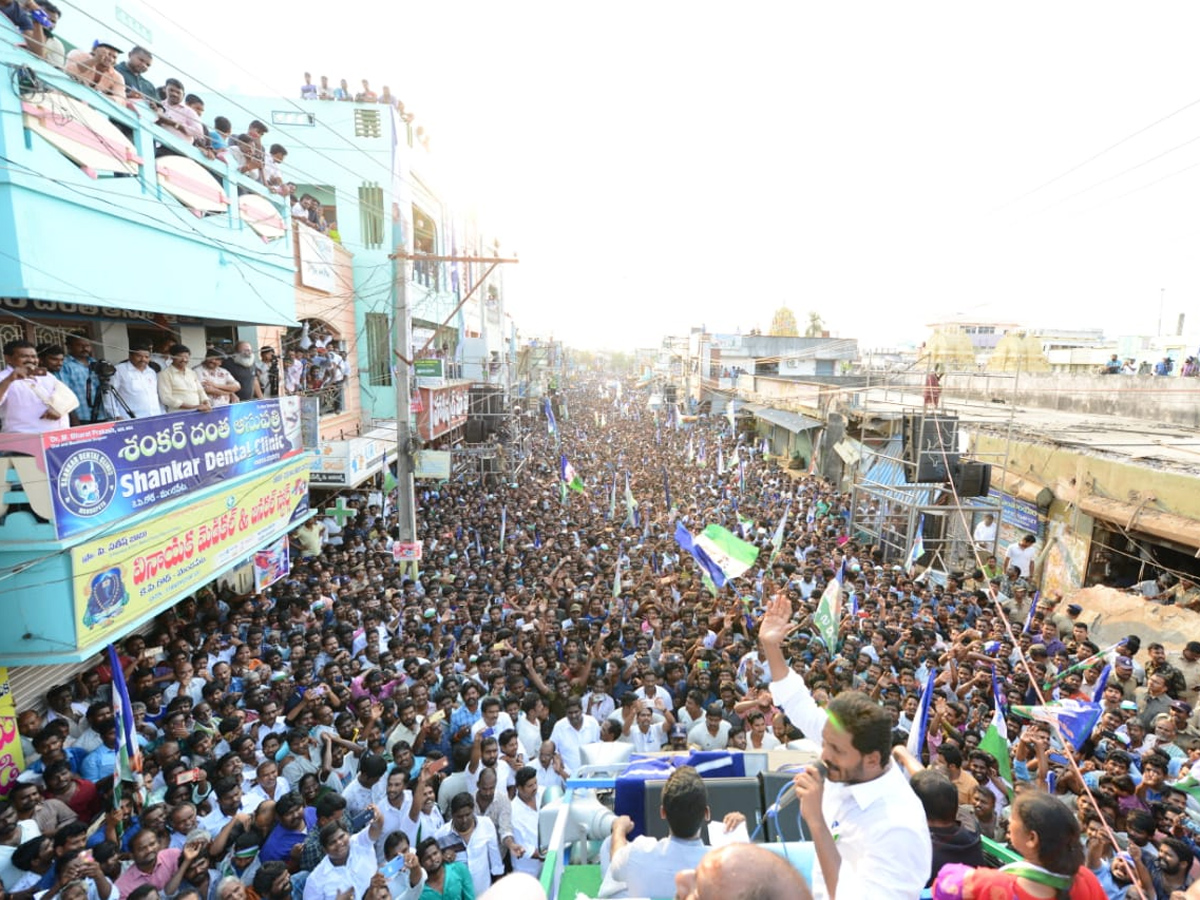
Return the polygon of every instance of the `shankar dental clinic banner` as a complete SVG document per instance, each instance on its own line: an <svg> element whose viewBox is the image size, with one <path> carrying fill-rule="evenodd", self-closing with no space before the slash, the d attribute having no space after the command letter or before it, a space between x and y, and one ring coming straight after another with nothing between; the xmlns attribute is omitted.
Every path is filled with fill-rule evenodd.
<svg viewBox="0 0 1200 900"><path fill-rule="evenodd" d="M244 475L302 452L299 397L288 397L232 404L207 413L183 412L142 419L114 421L43 434L47 475L54 508L56 534L59 540L126 519L162 502Z"/></svg>

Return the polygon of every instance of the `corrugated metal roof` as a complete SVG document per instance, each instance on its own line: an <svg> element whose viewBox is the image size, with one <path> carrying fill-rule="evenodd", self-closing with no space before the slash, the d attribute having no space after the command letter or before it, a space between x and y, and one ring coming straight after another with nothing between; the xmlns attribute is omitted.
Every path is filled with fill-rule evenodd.
<svg viewBox="0 0 1200 900"><path fill-rule="evenodd" d="M920 506L930 505L941 485L910 485L906 480L904 466L901 460L903 449L902 436L895 436L879 451L874 463L869 468L863 478L863 482L875 492L898 502ZM887 490L892 486L895 490ZM902 485L907 487L901 490Z"/></svg>
<svg viewBox="0 0 1200 900"><path fill-rule="evenodd" d="M750 404L749 407L755 416L794 433L821 427L823 423L819 420L803 415L756 404Z"/></svg>

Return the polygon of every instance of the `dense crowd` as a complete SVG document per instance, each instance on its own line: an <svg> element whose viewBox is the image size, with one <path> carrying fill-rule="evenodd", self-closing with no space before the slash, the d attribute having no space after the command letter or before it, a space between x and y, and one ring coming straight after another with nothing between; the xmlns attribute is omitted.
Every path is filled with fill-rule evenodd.
<svg viewBox="0 0 1200 900"><path fill-rule="evenodd" d="M556 422L530 418L537 459L514 484L457 481L418 488L423 562L414 579L391 559L389 498L382 490L347 493L354 518L311 520L296 531L292 572L263 595L239 596L227 588L205 589L162 614L148 632L126 638L119 649L144 758L140 783L112 785L118 746L107 659L47 695L44 708L22 710L18 722L29 766L0 808L0 879L10 894L81 893L78 900L264 897L307 900L475 897L508 872L539 873L547 835L538 831L537 811L579 766L584 743L627 740L636 749L768 749L805 737L778 706L759 630L773 595L794 620L781 649L819 707L846 691L859 690L891 715L896 760L924 804L933 846L932 877L943 863L981 862L983 836L1022 849L1032 811L1014 839L1010 810L1026 792L1056 798L1081 830L1077 848L1109 897L1170 895L1189 884L1196 854L1189 769L1200 756L1200 732L1189 701L1200 682L1200 643L1171 660L1161 646L1130 635L1116 648L1095 646L1078 605L1032 591L1034 555L1018 543L1009 570L952 572L944 584L885 558L851 529L850 498L816 476L785 471L762 452L760 440L722 417L682 423L616 382L579 380L553 402ZM679 521L693 533L718 523L759 546L758 565L723 590L710 590L674 537ZM1069 754L1050 726L1014 710L1054 699L1090 701L1097 690L1103 713ZM827 648L813 620L822 591L838 577L843 595L837 641ZM993 672L1006 713L1003 760L980 747L994 712ZM905 749L928 678L934 678L927 730L915 756ZM580 479L568 487L563 457Z"/></svg>

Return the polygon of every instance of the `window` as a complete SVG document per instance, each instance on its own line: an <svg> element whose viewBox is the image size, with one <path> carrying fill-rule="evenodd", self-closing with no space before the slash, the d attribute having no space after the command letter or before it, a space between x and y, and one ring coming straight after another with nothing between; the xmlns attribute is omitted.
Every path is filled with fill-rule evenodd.
<svg viewBox="0 0 1200 900"><path fill-rule="evenodd" d="M370 386L390 386L392 382L390 367L391 349L389 321L387 314L381 313L366 313L365 319L368 357L368 377Z"/></svg>
<svg viewBox="0 0 1200 900"><path fill-rule="evenodd" d="M382 131L380 111L376 109L355 108L354 113L354 129L355 137L376 138L381 137Z"/></svg>
<svg viewBox="0 0 1200 900"><path fill-rule="evenodd" d="M316 118L315 114L296 111L272 111L271 116L271 120L273 124L284 125L315 126L316 122Z"/></svg>
<svg viewBox="0 0 1200 900"><path fill-rule="evenodd" d="M368 182L358 187L358 196L360 216L361 240L366 247L373 248L382 247L384 242L384 205L382 188L376 183Z"/></svg>

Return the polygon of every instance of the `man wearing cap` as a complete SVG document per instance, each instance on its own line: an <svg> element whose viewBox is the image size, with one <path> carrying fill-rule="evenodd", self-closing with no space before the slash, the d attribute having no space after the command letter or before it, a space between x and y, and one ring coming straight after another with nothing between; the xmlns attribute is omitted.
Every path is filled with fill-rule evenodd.
<svg viewBox="0 0 1200 900"><path fill-rule="evenodd" d="M1200 740L1200 731L1192 728L1189 721L1192 715L1193 709L1190 704L1182 700L1173 700L1169 710L1176 732L1173 743L1185 752L1189 751L1193 743Z"/></svg>
<svg viewBox="0 0 1200 900"><path fill-rule="evenodd" d="M126 97L125 81L115 68L118 56L123 52L111 44L103 41L96 41L91 51L80 49L72 50L67 56L65 72L73 78L118 101L124 101Z"/></svg>

